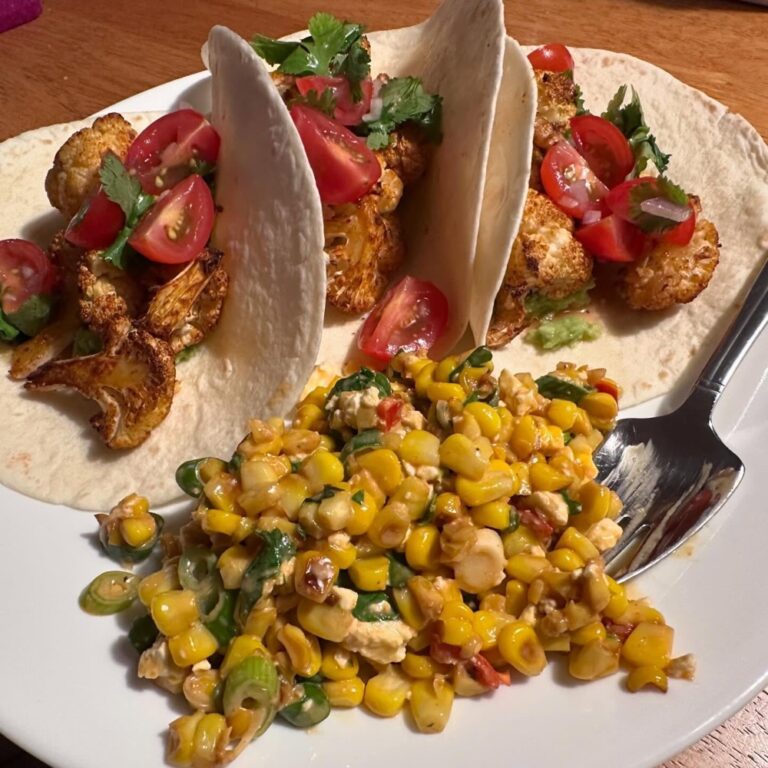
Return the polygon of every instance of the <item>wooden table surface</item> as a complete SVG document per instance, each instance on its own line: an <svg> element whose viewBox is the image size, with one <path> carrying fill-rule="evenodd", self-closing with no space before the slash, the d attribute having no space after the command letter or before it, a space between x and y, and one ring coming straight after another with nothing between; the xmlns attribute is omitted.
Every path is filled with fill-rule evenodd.
<svg viewBox="0 0 768 768"><path fill-rule="evenodd" d="M212 24L220 22L249 37L255 30L277 37L305 26L309 14L320 9L379 28L401 27L424 19L436 6L439 0L393 0L363 3L352 0L142 0L45 0L44 14L33 22L0 35L0 140L41 125L79 118L144 89L201 69L199 48ZM744 115L764 136L768 138L768 9L724 0L530 0L507 4L507 27L523 44L558 40L570 45L613 49L637 55L659 65ZM735 768L768 766L768 693L763 692L755 701L707 737L665 764L665 768ZM5 768L45 768L0 736L0 767Z"/></svg>

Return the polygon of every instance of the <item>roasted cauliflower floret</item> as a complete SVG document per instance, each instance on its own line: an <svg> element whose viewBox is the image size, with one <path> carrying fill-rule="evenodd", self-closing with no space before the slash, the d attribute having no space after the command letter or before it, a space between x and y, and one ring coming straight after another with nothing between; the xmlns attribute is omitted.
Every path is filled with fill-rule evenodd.
<svg viewBox="0 0 768 768"><path fill-rule="evenodd" d="M110 448L133 448L142 443L169 412L175 389L175 372L174 357L169 345L145 332L132 327L127 319L121 317L105 332L104 349L101 353L84 357L53 361L41 367L28 377L24 387L31 391L73 389L98 403L102 412L91 418L91 423Z"/></svg>
<svg viewBox="0 0 768 768"><path fill-rule="evenodd" d="M68 218L75 215L91 192L95 190L99 183L99 172L103 157L111 149L121 160L125 158L128 148L136 136L136 132L122 116L116 113L111 113L96 119L91 127L79 130L68 139L56 153L53 164L46 177L45 186L48 197L52 205Z"/></svg>
<svg viewBox="0 0 768 768"><path fill-rule="evenodd" d="M380 212L381 202L379 194L369 193L356 203L337 206L327 210L328 217L325 222L325 249L328 259L326 267L328 284L327 299L334 306L344 312L359 314L370 310L382 296L387 286L388 278L403 262L405 251L399 219L392 214Z"/></svg>
<svg viewBox="0 0 768 768"><path fill-rule="evenodd" d="M709 284L719 260L719 241L717 229L709 220L698 217L701 209L699 199L691 195L690 199L696 212L697 220L693 236L690 242L684 246L659 243L640 259L623 270L618 288L620 294L633 309L660 310L679 304L688 303L697 297Z"/></svg>
<svg viewBox="0 0 768 768"><path fill-rule="evenodd" d="M168 283L159 287L152 297L146 312L136 325L156 337L168 342L174 354L189 346L199 343L218 323L228 286L228 275L220 265L222 255L220 251L207 249L200 258L192 262Z"/></svg>
<svg viewBox="0 0 768 768"><path fill-rule="evenodd" d="M562 298L582 288L592 277L593 259L573 236L574 222L548 198L535 190L529 189L519 232L513 246L502 286L496 298L492 323L488 335L488 345L499 346L507 342L525 328L528 323L523 306L524 297L534 291L553 298Z"/></svg>
<svg viewBox="0 0 768 768"><path fill-rule="evenodd" d="M400 126L390 134L390 141L386 148L375 153L386 166L394 171L406 186L414 182L424 173L429 159L430 145L425 139L421 128L406 123Z"/></svg>
<svg viewBox="0 0 768 768"><path fill-rule="evenodd" d="M564 132L569 126L569 119L575 116L577 111L576 100L576 88L571 73L564 72L535 71L538 95L537 111L534 128L534 145L544 150L548 149L551 145L564 138Z"/></svg>

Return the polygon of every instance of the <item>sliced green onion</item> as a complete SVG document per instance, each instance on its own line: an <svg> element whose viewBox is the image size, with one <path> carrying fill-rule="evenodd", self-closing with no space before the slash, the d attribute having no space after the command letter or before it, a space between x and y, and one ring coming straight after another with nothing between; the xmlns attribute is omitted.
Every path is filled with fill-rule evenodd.
<svg viewBox="0 0 768 768"><path fill-rule="evenodd" d="M296 686L296 692L300 695L299 699L284 707L279 712L279 716L294 726L300 728L308 728L318 724L328 717L330 713L330 704L327 696L321 686L312 682L304 682Z"/></svg>
<svg viewBox="0 0 768 768"><path fill-rule="evenodd" d="M180 488L190 496L196 498L200 497L203 491L204 483L200 476L199 471L202 462L206 461L207 457L205 458L189 460L183 463L177 468L175 476L176 481Z"/></svg>
<svg viewBox="0 0 768 768"><path fill-rule="evenodd" d="M449 376L449 382L456 382L459 376L464 369L468 367L482 367L492 361L492 351L486 346L480 346L475 349L460 363L452 370Z"/></svg>
<svg viewBox="0 0 768 768"><path fill-rule="evenodd" d="M391 587L401 587L405 585L407 581L416 574L406 565L389 552L386 554L389 559L389 571L388 582Z"/></svg>
<svg viewBox="0 0 768 768"><path fill-rule="evenodd" d="M202 617L203 624L214 636L218 642L220 647L225 647L233 637L237 634L237 630L234 618L234 612L237 590L221 590L214 608Z"/></svg>
<svg viewBox="0 0 768 768"><path fill-rule="evenodd" d="M151 647L159 635L159 631L149 613L139 617L133 622L129 631L128 636L130 642L137 652L141 653Z"/></svg>
<svg viewBox="0 0 768 768"><path fill-rule="evenodd" d="M279 677L274 663L263 656L255 655L243 660L230 671L225 681L222 700L224 714L229 717L241 708L249 709L257 719L257 726L254 738L262 734L275 719L279 690Z"/></svg>
<svg viewBox="0 0 768 768"><path fill-rule="evenodd" d="M222 589L220 576L217 566L217 557L215 553L201 547L192 547L181 554L177 568L180 583L183 588L195 592L200 612L205 614L213 610L219 599L219 594Z"/></svg>
<svg viewBox="0 0 768 768"><path fill-rule="evenodd" d="M155 532L151 538L139 547L133 547L125 542L121 544L113 544L109 542L109 530L112 523L100 526L99 533L99 540L105 552L110 558L119 563L138 563L148 558L159 540L164 524L164 519L158 514L150 513L156 524Z"/></svg>
<svg viewBox="0 0 768 768"><path fill-rule="evenodd" d="M549 399L555 399L553 398L568 400L578 404L584 396L595 389L591 387L584 387L558 377L550 375L546 375L535 380L540 394Z"/></svg>
<svg viewBox="0 0 768 768"><path fill-rule="evenodd" d="M377 428L363 430L353 437L345 444L340 453L339 457L342 462L346 462L349 457L359 452L382 446L382 434Z"/></svg>
<svg viewBox="0 0 768 768"><path fill-rule="evenodd" d="M355 607L352 612L354 617L363 622L376 622L396 620L400 618L398 611L395 609L387 594L383 592L372 592L370 593L360 593Z"/></svg>
<svg viewBox="0 0 768 768"><path fill-rule="evenodd" d="M82 592L79 599L79 603L82 609L93 615L107 615L117 613L131 606L137 597L138 591L139 577L131 573L122 571L108 571L97 576Z"/></svg>

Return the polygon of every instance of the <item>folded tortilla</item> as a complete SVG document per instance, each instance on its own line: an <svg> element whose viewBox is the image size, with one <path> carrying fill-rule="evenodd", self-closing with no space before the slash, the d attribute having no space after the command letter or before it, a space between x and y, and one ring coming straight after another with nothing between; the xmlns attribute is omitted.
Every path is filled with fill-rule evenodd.
<svg viewBox="0 0 768 768"><path fill-rule="evenodd" d="M129 451L113 451L103 445L87 420L98 407L76 393L30 393L6 376L12 353L6 347L0 354L0 410L3 414L3 438L0 442L0 482L29 496L80 509L106 511L125 494L139 490L156 506L183 496L175 481L175 468L186 459L211 455L228 457L251 416L283 415L293 405L313 367L321 336L325 296L322 212L304 150L267 74L251 66L242 55L217 56L213 82L213 122L222 138L217 174L216 197L221 210L215 224L214 243L225 253L223 263L230 276L230 287L219 324L189 360L177 366L177 390L169 415L142 445ZM43 181L57 149L75 131L91 124L90 120L32 130L0 145L0 238L23 237L47 245L52 234L67 223L47 202ZM125 115L139 131L158 115ZM243 140L250 135L268 135L279 131L281 140L271 143Z"/></svg>
<svg viewBox="0 0 768 768"><path fill-rule="evenodd" d="M716 224L722 245L719 264L708 287L691 303L660 312L634 311L617 298L602 296L591 304L590 313L605 327L599 339L544 353L524 341L525 331L495 353L498 366L520 371L545 372L562 360L604 368L623 386L622 405L631 405L690 385L733 318L747 289L766 259L768 228L768 148L754 127L722 105L655 66L628 55L593 49L570 49L575 61L574 74L589 110L600 115L620 85L629 84L638 91L648 124L663 151L671 154L669 177L702 200L702 215ZM519 131L511 149L507 123L500 117L518 101L521 76L527 84L533 77L505 67L497 108L475 268L471 324L476 344L485 342L495 297L502 282L527 192L527 178L511 191L505 183L519 172L519 160L505 161L504 152L531 151L531 135Z"/></svg>

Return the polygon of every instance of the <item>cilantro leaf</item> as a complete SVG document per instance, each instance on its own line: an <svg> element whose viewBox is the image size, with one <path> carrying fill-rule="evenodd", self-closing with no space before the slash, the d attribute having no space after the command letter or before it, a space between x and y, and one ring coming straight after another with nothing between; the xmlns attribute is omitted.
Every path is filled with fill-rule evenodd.
<svg viewBox="0 0 768 768"><path fill-rule="evenodd" d="M98 334L84 327L77 329L74 337L72 354L75 357L87 356L96 354L102 350L103 346L101 338Z"/></svg>
<svg viewBox="0 0 768 768"><path fill-rule="evenodd" d="M255 52L270 65L280 64L301 45L299 42L290 42L277 40L258 34L253 37L250 43Z"/></svg>
<svg viewBox="0 0 768 768"><path fill-rule="evenodd" d="M121 161L112 151L108 151L104 157L100 171L100 178L103 189L109 199L119 205L127 219L130 215L141 192L141 186L139 180L130 174Z"/></svg>
<svg viewBox="0 0 768 768"><path fill-rule="evenodd" d="M336 102L332 89L327 88L320 94L314 90L309 90L305 96L297 97L291 100L290 104L305 104L332 117L336 107Z"/></svg>
<svg viewBox="0 0 768 768"><path fill-rule="evenodd" d="M688 207L688 197L684 190L666 177L661 176L656 179L650 179L648 183L639 183L630 190L629 197L629 209L631 221L646 233L660 233L677 226L678 222L646 212L641 208L641 204L649 199L661 198L681 207Z"/></svg>
<svg viewBox="0 0 768 768"><path fill-rule="evenodd" d="M107 249L102 252L102 258L106 261L121 269L126 269L126 256L125 251L128 241L139 221L154 203L156 197L140 192L129 215L127 216L125 225L118 234L114 242Z"/></svg>
<svg viewBox="0 0 768 768"><path fill-rule="evenodd" d="M660 173L664 173L668 166L670 155L661 152L646 122L638 94L633 87L630 102L623 106L627 92L627 86L622 84L610 101L602 117L608 120L618 127L628 140L635 156L635 165L632 176L639 176L651 161L656 166Z"/></svg>
<svg viewBox="0 0 768 768"><path fill-rule="evenodd" d="M175 355L175 359L174 361L176 365L187 361L193 357L199 350L199 344L193 344L183 348Z"/></svg>
<svg viewBox="0 0 768 768"><path fill-rule="evenodd" d="M332 66L333 74L345 76L350 84L351 94L354 102L362 101L363 95L360 84L370 73L370 55L361 43L362 30L360 36L354 42L347 53L338 55L334 59Z"/></svg>
<svg viewBox="0 0 768 768"><path fill-rule="evenodd" d="M38 294L29 297L15 312L6 314L5 318L16 329L30 337L35 336L49 321L53 303L53 298L46 294Z"/></svg>
<svg viewBox="0 0 768 768"><path fill-rule="evenodd" d="M424 88L420 79L412 77L392 78L382 86L378 95L382 102L382 109L378 119L367 123L368 135L367 144L374 149L384 148L389 142L389 134L400 124L410 121L422 125L431 141L440 142L441 136L442 98L438 95L429 94Z"/></svg>
<svg viewBox="0 0 768 768"><path fill-rule="evenodd" d="M317 74L327 76L331 74L330 66L333 59L338 55L345 52L353 42L349 28L356 25L347 25L327 13L317 13L309 21L308 26L310 37L300 42L297 46L280 64L279 71L295 75Z"/></svg>
<svg viewBox="0 0 768 768"><path fill-rule="evenodd" d="M7 321L9 320L0 308L0 340L8 342L15 340L21 332Z"/></svg>

